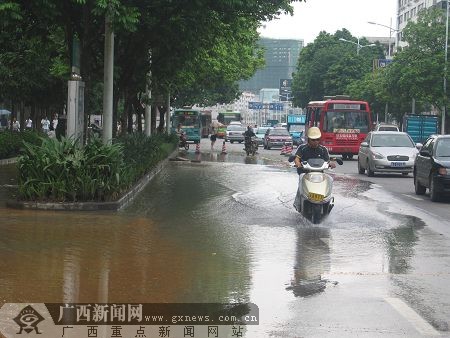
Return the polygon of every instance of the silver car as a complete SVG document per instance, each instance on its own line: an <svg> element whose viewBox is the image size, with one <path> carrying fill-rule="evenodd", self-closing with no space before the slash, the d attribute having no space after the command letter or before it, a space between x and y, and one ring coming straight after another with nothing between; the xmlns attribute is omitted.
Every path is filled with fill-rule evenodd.
<svg viewBox="0 0 450 338"><path fill-rule="evenodd" d="M414 162L421 144L416 145L408 134L403 132L385 131L374 131L369 133L364 141L360 145L358 156L358 173L363 174L366 170L369 177L374 176L374 172L395 173L401 173L406 176L413 171Z"/></svg>
<svg viewBox="0 0 450 338"><path fill-rule="evenodd" d="M244 134L247 129L247 128L239 124L230 124L227 128L225 137L225 141L229 141L231 143L236 142L234 141L241 143L244 141Z"/></svg>

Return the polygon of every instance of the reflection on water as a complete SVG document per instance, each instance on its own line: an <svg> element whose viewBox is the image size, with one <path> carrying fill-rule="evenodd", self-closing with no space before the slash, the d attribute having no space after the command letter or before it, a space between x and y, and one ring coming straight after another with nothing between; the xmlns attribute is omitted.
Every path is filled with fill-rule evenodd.
<svg viewBox="0 0 450 338"><path fill-rule="evenodd" d="M254 302L260 309L261 325L247 328L248 337L265 337L285 323L303 323L300 315L292 311L292 303L314 301L334 290L328 286L346 287L340 280L358 279L360 273L395 273L396 278L412 270L417 249L421 244L418 238L422 224L415 219L387 214L373 198L358 198L358 192L369 189L368 185L357 180L335 177L336 204L330 216L319 226L313 226L303 219L292 207L298 180L295 171L276 169L273 162L238 154L196 154L188 152L188 161L170 162L126 209L119 212L57 212L7 209L0 203L0 303L7 302L132 302L136 303L231 302ZM1 202L5 197L10 188L0 188ZM323 277L339 280L339 284Z"/></svg>
<svg viewBox="0 0 450 338"><path fill-rule="evenodd" d="M287 290L292 290L295 296L305 297L313 295L324 291L329 282L321 276L328 273L330 268L330 232L328 228L318 227L305 227L297 230L296 259L294 270L294 276Z"/></svg>
<svg viewBox="0 0 450 338"><path fill-rule="evenodd" d="M6 200L15 197L17 189L17 169L15 164L10 164L8 165L0 165L0 207L4 204Z"/></svg>
<svg viewBox="0 0 450 338"><path fill-rule="evenodd" d="M280 225L292 223L292 219L279 217L286 209L282 194L270 189L270 185L258 187L259 175L282 176L261 166L239 165L239 175L236 170L236 164L216 162L210 163L171 162L166 169L156 177L127 209L120 212L57 212L7 209L0 206L0 286L0 302L224 302L249 301L249 289L252 282L251 263L254 258L251 247L254 220L262 220L264 225ZM277 203L273 203L271 194L280 195Z"/></svg>

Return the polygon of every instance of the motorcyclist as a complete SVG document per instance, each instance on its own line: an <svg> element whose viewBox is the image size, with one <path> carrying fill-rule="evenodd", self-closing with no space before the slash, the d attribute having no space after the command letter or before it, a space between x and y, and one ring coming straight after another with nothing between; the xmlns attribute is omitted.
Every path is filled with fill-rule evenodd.
<svg viewBox="0 0 450 338"><path fill-rule="evenodd" d="M245 146L246 150L249 146L250 148L252 137L256 137L256 135L253 131L253 130L251 126L248 126L246 131L244 132Z"/></svg>
<svg viewBox="0 0 450 338"><path fill-rule="evenodd" d="M297 168L298 174L304 173L302 161L307 161L312 158L320 158L329 163L330 168L335 168L337 164L333 161L330 161L329 151L324 146L320 145L321 133L320 129L317 127L310 127L307 132L307 143L300 146L298 148L295 155L294 163Z"/></svg>
<svg viewBox="0 0 450 338"><path fill-rule="evenodd" d="M302 183L302 177L305 172L303 169L302 161L307 161L313 158L320 158L329 163L329 168L335 168L337 164L333 161L330 161L329 151L324 146L320 145L321 133L319 127L310 127L307 132L307 143L299 146L295 154L294 163L297 168L297 173L300 175L299 180L298 191L293 204L296 210L300 212L300 198L299 191L301 191Z"/></svg>
<svg viewBox="0 0 450 338"><path fill-rule="evenodd" d="M184 146L184 145L186 141L186 136L184 130L180 127L182 127L181 123L179 123L175 131L179 138L180 144L180 146Z"/></svg>

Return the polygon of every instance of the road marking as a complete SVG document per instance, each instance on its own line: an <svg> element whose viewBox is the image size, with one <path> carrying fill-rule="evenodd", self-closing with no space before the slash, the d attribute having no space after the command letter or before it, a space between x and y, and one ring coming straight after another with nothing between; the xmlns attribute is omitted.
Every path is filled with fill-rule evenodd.
<svg viewBox="0 0 450 338"><path fill-rule="evenodd" d="M396 310L415 327L417 331L419 331L422 335L433 336L440 336L440 333L436 330L418 314L410 307L399 298L385 297L384 299Z"/></svg>
<svg viewBox="0 0 450 338"><path fill-rule="evenodd" d="M402 195L418 201L422 201L425 199L418 197L406 194L402 194Z"/></svg>

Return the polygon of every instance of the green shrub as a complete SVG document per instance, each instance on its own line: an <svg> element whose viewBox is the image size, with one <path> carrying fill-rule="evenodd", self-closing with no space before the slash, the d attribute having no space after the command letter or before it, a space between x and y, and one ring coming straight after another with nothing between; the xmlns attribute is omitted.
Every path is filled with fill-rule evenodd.
<svg viewBox="0 0 450 338"><path fill-rule="evenodd" d="M104 145L98 140L90 143L82 148L75 140L62 138L60 142L56 139L43 138L41 146L25 143L24 154L20 156L18 161L19 175L19 194L21 198L26 200L57 201L87 201L92 200L101 201L115 199L123 188L120 179L124 167L122 146L120 144Z"/></svg>
<svg viewBox="0 0 450 338"><path fill-rule="evenodd" d="M13 131L4 131L0 133L0 159L10 158L18 156L23 148L23 141L37 145L40 145L43 137L46 137L43 133L35 131L11 132Z"/></svg>
<svg viewBox="0 0 450 338"><path fill-rule="evenodd" d="M30 135L29 142L24 142L24 150L18 161L19 177L19 195L21 199L27 200L50 201L102 201L115 200L125 191L159 162L164 159L175 149L178 139L172 135L158 135L147 137L139 133L135 133L115 140L113 144L104 145L100 139L94 139L82 148L76 140L63 138L59 141L45 137L36 139Z"/></svg>

